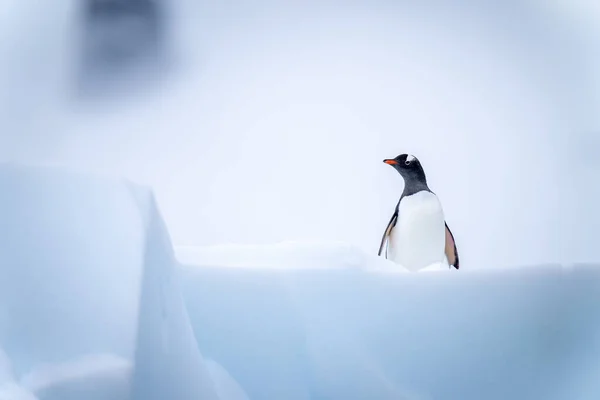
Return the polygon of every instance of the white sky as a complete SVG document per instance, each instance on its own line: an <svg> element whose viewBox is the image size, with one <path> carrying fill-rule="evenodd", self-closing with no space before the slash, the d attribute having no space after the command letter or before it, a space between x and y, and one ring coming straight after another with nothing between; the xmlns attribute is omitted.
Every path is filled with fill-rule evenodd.
<svg viewBox="0 0 600 400"><path fill-rule="evenodd" d="M209 1L178 0L172 2L175 68L170 80L139 99L115 101L102 109L70 99L77 34L74 2L29 5L6 0L6 7L0 15L0 82L3 86L0 139L0 158L16 161L60 164L125 176L154 187L174 241L184 246L224 243L268 243L286 240L342 240L374 253L403 186L399 175L380 161L407 151L422 159L431 187L441 198L465 268L553 262L600 261L591 230L600 223L600 214L593 209L600 199L599 187L592 180L599 168L594 156L600 124L597 118L598 88L595 30L582 28L577 17L590 14L560 3L504 2L473 8L457 3L451 8L423 1L419 7L396 2L340 2Z"/></svg>

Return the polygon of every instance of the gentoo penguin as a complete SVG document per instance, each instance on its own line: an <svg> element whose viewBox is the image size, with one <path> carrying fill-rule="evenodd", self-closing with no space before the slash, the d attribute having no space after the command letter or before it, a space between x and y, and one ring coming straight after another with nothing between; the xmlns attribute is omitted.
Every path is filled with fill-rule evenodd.
<svg viewBox="0 0 600 400"><path fill-rule="evenodd" d="M395 168L404 179L404 189L393 214L383 235L378 253L380 257L387 241L385 257L399 264L412 271L416 271L444 261L459 270L459 259L453 235L446 222L442 206L436 195L429 189L423 167L416 157L406 154L402 154L393 159L385 159L383 162Z"/></svg>

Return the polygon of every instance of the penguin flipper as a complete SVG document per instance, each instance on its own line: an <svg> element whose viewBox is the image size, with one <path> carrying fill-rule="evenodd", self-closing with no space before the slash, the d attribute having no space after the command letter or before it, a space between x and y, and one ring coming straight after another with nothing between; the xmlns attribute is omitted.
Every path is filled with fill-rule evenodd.
<svg viewBox="0 0 600 400"><path fill-rule="evenodd" d="M460 265L459 258L455 241L452 233L446 222L445 224L445 252L449 265L453 266L458 270Z"/></svg>
<svg viewBox="0 0 600 400"><path fill-rule="evenodd" d="M382 251L385 244L389 236L392 229L393 229L397 222L398 216L398 211L396 210L390 220L382 237L378 253L378 256L381 256Z"/></svg>

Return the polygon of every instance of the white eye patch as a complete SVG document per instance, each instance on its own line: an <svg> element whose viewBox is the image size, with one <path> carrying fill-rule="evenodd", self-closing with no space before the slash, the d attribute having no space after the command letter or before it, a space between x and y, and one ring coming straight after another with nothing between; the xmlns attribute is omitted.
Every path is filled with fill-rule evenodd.
<svg viewBox="0 0 600 400"><path fill-rule="evenodd" d="M412 155L407 155L406 160L407 162L411 162L416 158Z"/></svg>

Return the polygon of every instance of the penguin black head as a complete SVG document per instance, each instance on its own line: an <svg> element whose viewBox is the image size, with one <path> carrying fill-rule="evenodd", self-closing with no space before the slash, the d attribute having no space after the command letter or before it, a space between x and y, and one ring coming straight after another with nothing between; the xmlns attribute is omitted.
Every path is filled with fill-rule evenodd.
<svg viewBox="0 0 600 400"><path fill-rule="evenodd" d="M415 192L421 190L428 190L426 178L423 168L419 160L414 156L407 154L402 154L392 159L386 159L382 161L391 166L398 171L405 181L405 192Z"/></svg>

